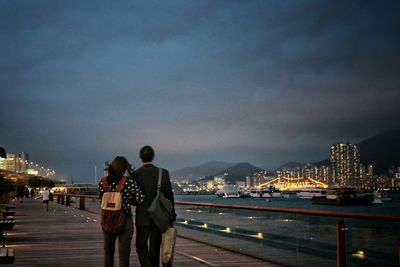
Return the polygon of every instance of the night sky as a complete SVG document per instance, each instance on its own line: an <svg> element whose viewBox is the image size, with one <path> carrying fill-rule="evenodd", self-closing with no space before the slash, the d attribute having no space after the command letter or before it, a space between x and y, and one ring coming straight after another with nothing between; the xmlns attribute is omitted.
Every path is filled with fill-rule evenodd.
<svg viewBox="0 0 400 267"><path fill-rule="evenodd" d="M157 154L157 164L172 169L194 165L211 160L221 160L233 162L248 161L260 167L272 169L288 161L310 162L328 157L330 144L341 141L357 142L398 125L400 113L400 1L187 1L112 1L0 0L0 144L10 152L27 151L33 160L56 170L63 179L73 177L75 181L93 181L95 164L100 170L103 162L119 155L127 156L135 166L139 166L138 149L145 144L153 145Z"/></svg>

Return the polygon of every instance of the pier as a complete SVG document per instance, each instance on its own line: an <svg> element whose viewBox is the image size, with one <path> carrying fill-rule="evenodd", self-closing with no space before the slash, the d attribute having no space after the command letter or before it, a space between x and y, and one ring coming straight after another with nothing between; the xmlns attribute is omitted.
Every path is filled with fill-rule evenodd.
<svg viewBox="0 0 400 267"><path fill-rule="evenodd" d="M16 201L11 203L15 207L15 218L16 224L13 230L5 231L5 238L0 244L14 249L15 261L14 265L2 265L5 266L103 266L103 247L102 232L100 224L100 216L95 213L80 210L74 207L61 205L55 202L50 202L49 212L44 211L40 200L29 199L21 203ZM278 265L206 244L188 239L179 237L177 241L174 266L263 266L278 266ZM131 266L140 266L138 260L133 239L132 243ZM116 264L118 254L116 249Z"/></svg>

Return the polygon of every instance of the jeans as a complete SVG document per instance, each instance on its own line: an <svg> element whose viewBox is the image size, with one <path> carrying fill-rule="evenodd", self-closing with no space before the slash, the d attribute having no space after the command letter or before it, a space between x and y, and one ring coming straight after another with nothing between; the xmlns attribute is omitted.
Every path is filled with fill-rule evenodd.
<svg viewBox="0 0 400 267"><path fill-rule="evenodd" d="M132 215L126 215L125 223L122 230L116 234L103 232L104 242L104 267L114 267L114 256L116 239L118 238L119 260L119 267L129 267L130 261L130 257L131 243L133 232L133 228Z"/></svg>
<svg viewBox="0 0 400 267"><path fill-rule="evenodd" d="M160 260L160 247L162 238L162 234L160 230L153 224L147 226L141 226L137 227L136 242L136 246L140 264L143 267L158 267Z"/></svg>

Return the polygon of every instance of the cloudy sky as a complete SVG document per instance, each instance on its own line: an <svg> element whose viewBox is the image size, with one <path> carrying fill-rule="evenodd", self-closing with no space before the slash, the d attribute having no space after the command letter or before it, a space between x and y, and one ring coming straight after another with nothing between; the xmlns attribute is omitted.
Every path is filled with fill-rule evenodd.
<svg viewBox="0 0 400 267"><path fill-rule="evenodd" d="M170 169L193 165L210 160L247 161L264 168L274 168L288 161L309 162L327 157L330 144L340 141L358 142L370 136L398 125L400 90L400 1L394 1L205 1L114 1L0 0L0 142L9 152L28 151L33 160L54 169L64 178L74 177L75 181L93 181L95 164L100 168L103 162L121 154L126 156L138 167L137 151L143 144L152 144L156 150L158 164Z"/></svg>

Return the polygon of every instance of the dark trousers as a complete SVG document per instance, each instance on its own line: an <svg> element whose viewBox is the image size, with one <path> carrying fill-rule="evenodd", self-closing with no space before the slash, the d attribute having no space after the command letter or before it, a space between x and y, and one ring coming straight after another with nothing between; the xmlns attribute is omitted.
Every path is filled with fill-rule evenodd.
<svg viewBox="0 0 400 267"><path fill-rule="evenodd" d="M137 227L136 240L136 245L139 261L142 267L158 267L160 259L160 247L162 238L162 234L160 230L153 224L147 226L141 226Z"/></svg>
<svg viewBox="0 0 400 267"><path fill-rule="evenodd" d="M127 215L125 223L123 228L118 234L108 233L103 232L104 242L104 267L114 267L114 256L116 239L118 238L119 262L119 267L129 267L130 261L130 257L131 243L133 232L133 224L131 215Z"/></svg>

